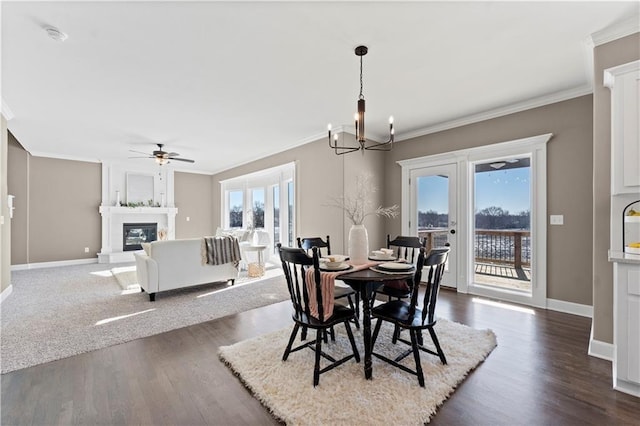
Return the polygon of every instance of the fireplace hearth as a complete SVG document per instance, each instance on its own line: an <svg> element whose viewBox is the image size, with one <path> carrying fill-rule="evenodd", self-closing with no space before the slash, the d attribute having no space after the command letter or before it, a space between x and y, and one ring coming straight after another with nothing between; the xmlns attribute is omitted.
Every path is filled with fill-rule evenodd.
<svg viewBox="0 0 640 426"><path fill-rule="evenodd" d="M157 223L123 223L123 251L130 251L141 250L142 248L141 244L151 242L157 240Z"/></svg>

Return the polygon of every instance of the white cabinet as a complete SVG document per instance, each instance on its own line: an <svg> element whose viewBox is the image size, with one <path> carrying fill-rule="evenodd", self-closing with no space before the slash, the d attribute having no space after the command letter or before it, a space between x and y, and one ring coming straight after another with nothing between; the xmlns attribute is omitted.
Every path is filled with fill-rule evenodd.
<svg viewBox="0 0 640 426"><path fill-rule="evenodd" d="M640 397L640 256L610 253L610 257L614 262L614 341L615 353L613 363L613 384L615 389Z"/></svg>
<svg viewBox="0 0 640 426"><path fill-rule="evenodd" d="M611 185L612 195L640 192L640 61L639 60L604 70L604 83L611 91L611 139L612 149L611 172Z"/></svg>

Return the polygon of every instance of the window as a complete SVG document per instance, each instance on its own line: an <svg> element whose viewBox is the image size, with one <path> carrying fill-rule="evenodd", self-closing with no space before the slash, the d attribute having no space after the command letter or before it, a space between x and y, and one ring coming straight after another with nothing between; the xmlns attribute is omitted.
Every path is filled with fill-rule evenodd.
<svg viewBox="0 0 640 426"><path fill-rule="evenodd" d="M228 227L233 228L243 228L243 191L229 191L227 205L229 206L228 213Z"/></svg>
<svg viewBox="0 0 640 426"><path fill-rule="evenodd" d="M222 186L222 214L223 222L221 226L225 228L246 228L251 227L265 231L269 234L271 245L270 253L275 253L275 245L281 241L284 245L294 246L295 224L295 186L294 182L295 168L295 162L284 165L264 170L221 182Z"/></svg>

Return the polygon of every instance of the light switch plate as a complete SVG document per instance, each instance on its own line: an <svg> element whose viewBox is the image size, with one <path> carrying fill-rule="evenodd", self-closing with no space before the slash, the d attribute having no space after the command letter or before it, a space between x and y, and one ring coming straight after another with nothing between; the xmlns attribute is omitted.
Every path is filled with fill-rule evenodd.
<svg viewBox="0 0 640 426"><path fill-rule="evenodd" d="M550 215L550 224L553 225L563 225L564 221L564 219L563 215Z"/></svg>

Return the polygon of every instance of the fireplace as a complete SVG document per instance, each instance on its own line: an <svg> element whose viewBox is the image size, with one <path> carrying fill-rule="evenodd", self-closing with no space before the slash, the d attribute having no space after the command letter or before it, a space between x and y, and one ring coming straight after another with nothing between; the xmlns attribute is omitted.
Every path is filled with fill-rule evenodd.
<svg viewBox="0 0 640 426"><path fill-rule="evenodd" d="M123 251L128 251L141 250L142 248L141 243L150 242L157 240L157 223L123 223Z"/></svg>

